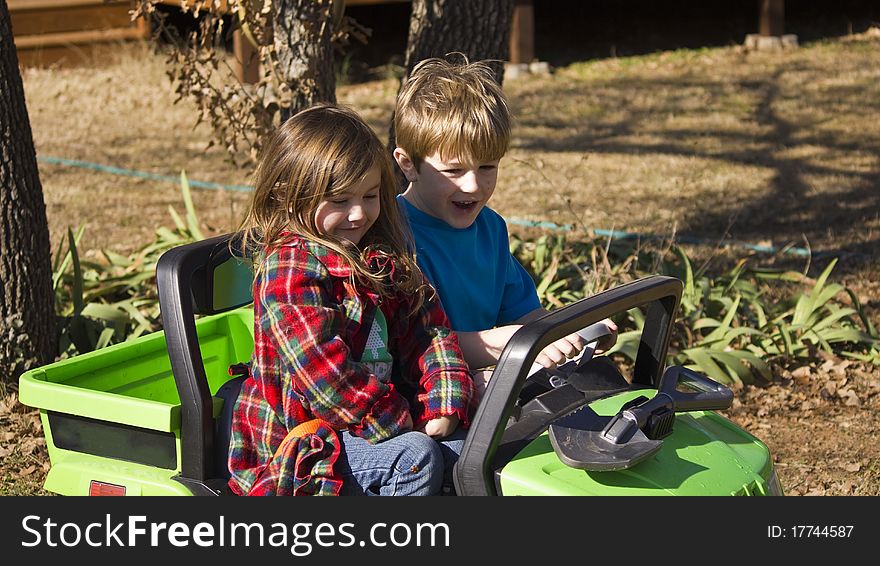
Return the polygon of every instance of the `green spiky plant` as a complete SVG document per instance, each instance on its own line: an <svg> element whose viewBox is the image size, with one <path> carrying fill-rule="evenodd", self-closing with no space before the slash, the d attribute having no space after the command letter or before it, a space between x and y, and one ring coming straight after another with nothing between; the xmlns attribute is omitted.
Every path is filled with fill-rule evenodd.
<svg viewBox="0 0 880 566"><path fill-rule="evenodd" d="M99 261L86 261L80 255L77 248L86 227L80 227L75 233L69 229L67 239L56 250L53 265L53 284L55 291L59 338L59 357L64 358L98 349L114 343L132 339L161 328L155 280L155 267L160 256L168 249L204 238L193 205L190 188L185 172L181 172L181 191L186 211L185 220L169 205L169 211L175 224L175 229L161 227L155 231L155 239L130 256L125 256L104 250Z"/></svg>
<svg viewBox="0 0 880 566"><path fill-rule="evenodd" d="M590 239L572 242L560 234L541 236L533 241L512 238L511 250L533 275L543 304L551 309L618 284L653 273L667 274L680 278L684 286L679 314L674 330L668 363L688 366L726 384L752 383L756 378L773 380L772 364L784 365L813 358L818 350L879 364L877 331L865 314L852 290L828 280L837 261L831 261L816 281L795 272L750 268L747 259L740 260L727 272L711 278L704 268L696 269L681 246L671 245L664 249L644 249ZM621 328L616 347L611 351L634 361L644 320L641 312L635 308L619 320ZM785 284L788 300L773 300L767 291Z"/></svg>

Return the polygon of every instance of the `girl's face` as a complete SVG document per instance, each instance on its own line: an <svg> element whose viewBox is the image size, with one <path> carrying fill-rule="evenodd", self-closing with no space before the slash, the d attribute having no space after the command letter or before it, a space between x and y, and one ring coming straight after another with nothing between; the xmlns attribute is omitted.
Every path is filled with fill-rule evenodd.
<svg viewBox="0 0 880 566"><path fill-rule="evenodd" d="M374 165L360 182L348 188L345 192L321 201L315 212L315 224L322 235L332 236L349 241L356 246L376 220L380 212L380 185L381 177L379 168Z"/></svg>

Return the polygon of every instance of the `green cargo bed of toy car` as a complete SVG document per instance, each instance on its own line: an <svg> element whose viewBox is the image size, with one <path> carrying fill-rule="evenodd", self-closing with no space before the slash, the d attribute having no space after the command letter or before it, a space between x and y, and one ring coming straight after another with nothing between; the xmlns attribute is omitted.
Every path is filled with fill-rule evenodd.
<svg viewBox="0 0 880 566"><path fill-rule="evenodd" d="M20 377L20 403L39 409L51 462L45 488L60 494L86 495L92 480L125 486L128 494L189 493L184 487L169 479L180 471L180 436L181 406L166 347L164 332L156 332L136 339L34 369ZM217 315L205 317L197 321L199 343L211 394L229 379L229 365L249 360L253 347L253 310L246 307ZM215 397L213 409L216 417L224 401Z"/></svg>

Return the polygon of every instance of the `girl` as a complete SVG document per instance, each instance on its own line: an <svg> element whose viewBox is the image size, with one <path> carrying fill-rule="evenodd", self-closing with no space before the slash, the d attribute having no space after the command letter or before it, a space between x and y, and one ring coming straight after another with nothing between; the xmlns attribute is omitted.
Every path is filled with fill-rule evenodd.
<svg viewBox="0 0 880 566"><path fill-rule="evenodd" d="M229 464L231 489L238 494L346 494L425 495L438 493L462 446L463 432L473 412L473 385L456 339L434 293L418 269L396 205L396 190L389 154L373 132L352 110L321 104L301 112L285 122L269 142L256 172L255 191L240 233L245 251L254 257L255 351L235 409Z"/></svg>

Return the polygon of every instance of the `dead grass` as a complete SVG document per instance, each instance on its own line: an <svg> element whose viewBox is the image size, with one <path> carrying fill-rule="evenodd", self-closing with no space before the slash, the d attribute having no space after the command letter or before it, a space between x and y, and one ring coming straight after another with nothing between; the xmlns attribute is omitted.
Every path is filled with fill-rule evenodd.
<svg viewBox="0 0 880 566"><path fill-rule="evenodd" d="M48 454L38 412L21 405L14 394L0 396L0 459L3 463L0 479L0 495L52 495L42 489L49 466Z"/></svg>
<svg viewBox="0 0 880 566"><path fill-rule="evenodd" d="M779 54L748 54L736 47L677 52L627 59L612 59L574 64L549 78L507 85L518 115L518 135L512 156L535 166L531 169L514 165L504 172L506 183L494 203L505 211L530 210L534 216L564 217L567 197L577 210L588 211L587 219L594 227L623 229L638 232L669 233L673 221L681 232L709 238L721 237L728 227L731 238L781 245L809 240L814 250L867 253L876 248L880 206L880 121L866 119L880 111L880 62L875 55L880 41L866 36L863 41L826 42Z"/></svg>
<svg viewBox="0 0 880 566"><path fill-rule="evenodd" d="M51 156L155 174L176 176L185 169L189 177L203 181L234 185L247 185L247 173L233 166L219 148L206 149L211 133L207 125L194 125L194 107L184 101L175 105L176 94L165 74L163 58L150 52L146 45L118 45L104 66L54 69L26 69L24 75L25 91L38 157ZM56 246L68 228L87 223L82 248L104 248L123 253L129 252L152 239L155 227L171 225L168 205L182 209L180 190L175 184L117 175L81 168L40 163L40 170L52 241ZM211 231L229 230L234 226L246 197L244 193L204 190L193 195L202 218Z"/></svg>
<svg viewBox="0 0 880 566"><path fill-rule="evenodd" d="M676 231L715 240L728 232L730 238L776 245L811 243L812 250L874 255L880 229L880 120L866 119L880 111L880 61L875 57L880 41L868 33L859 38L829 41L778 54L745 53L737 47L667 52L648 56L575 63L547 77L525 77L505 84L517 120L513 148L504 162L493 206L509 217L569 223L577 216L588 227L661 234ZM161 57L141 45L115 48L113 60L102 67L24 71L25 87L38 155L67 158L159 174L176 175L184 168L192 179L235 185L248 185L249 171L233 166L217 148L206 149L211 133L205 124L194 127L192 105L176 99ZM181 202L175 185L44 163L41 173L54 243L68 226L88 221L85 246L129 251L150 238L153 228L169 221L167 207ZM339 88L339 99L361 112L384 138L397 84L391 79ZM233 229L247 197L230 191L203 190L195 194L199 213L210 231Z"/></svg>

